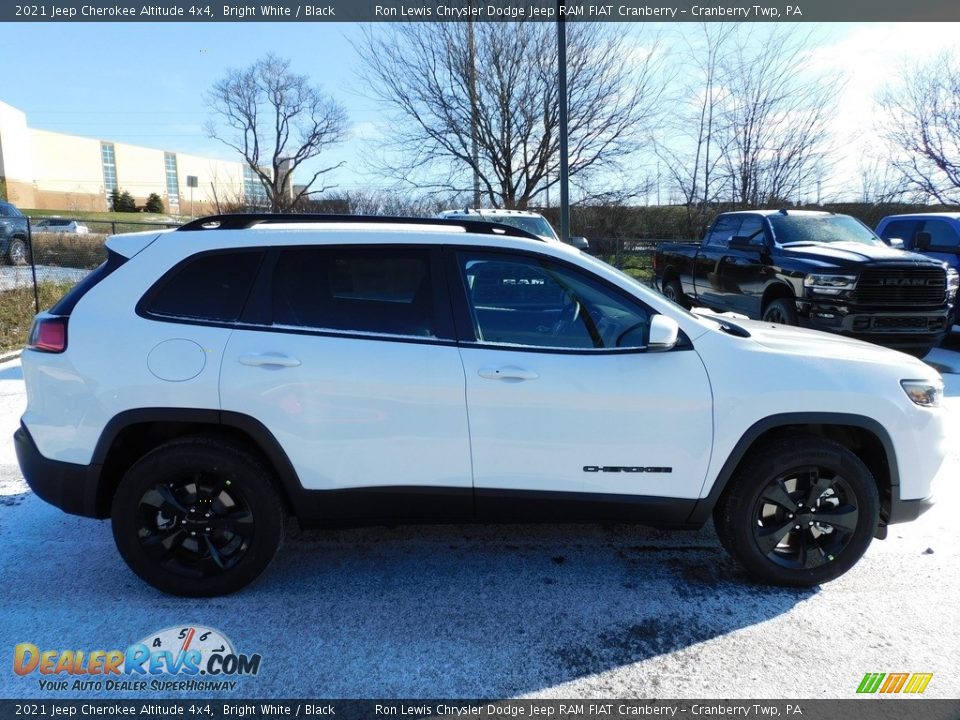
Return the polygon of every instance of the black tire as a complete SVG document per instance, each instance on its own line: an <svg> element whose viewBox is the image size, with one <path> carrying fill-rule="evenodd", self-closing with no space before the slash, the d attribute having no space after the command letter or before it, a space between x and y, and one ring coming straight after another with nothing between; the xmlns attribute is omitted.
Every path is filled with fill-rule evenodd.
<svg viewBox="0 0 960 720"><path fill-rule="evenodd" d="M117 549L130 568L144 581L164 592L179 596L200 597L223 595L239 590L257 578L272 560L283 539L284 512L269 470L257 458L228 443L213 438L191 437L168 442L145 455L128 470L117 490L112 502L112 528Z"/></svg>
<svg viewBox="0 0 960 720"><path fill-rule="evenodd" d="M766 583L796 587L811 587L834 579L847 571L861 558L873 538L879 515L879 498L876 482L869 470L853 452L836 442L813 435L776 439L754 450L739 468L714 510L714 523L722 544L751 575Z"/></svg>
<svg viewBox="0 0 960 720"><path fill-rule="evenodd" d="M762 321L785 325L796 326L799 324L795 303L792 299L780 298L770 302L768 306L763 310Z"/></svg>
<svg viewBox="0 0 960 720"><path fill-rule="evenodd" d="M9 264L17 266L26 265L29 261L29 253L26 240L18 237L13 237L9 242L7 249L7 259Z"/></svg>
<svg viewBox="0 0 960 720"><path fill-rule="evenodd" d="M911 356L921 360L925 358L930 352L933 348L907 348L900 350L903 352Z"/></svg>
<svg viewBox="0 0 960 720"><path fill-rule="evenodd" d="M673 279L662 283L662 293L664 296L680 305L686 309L690 309L690 305L683 293L679 280Z"/></svg>

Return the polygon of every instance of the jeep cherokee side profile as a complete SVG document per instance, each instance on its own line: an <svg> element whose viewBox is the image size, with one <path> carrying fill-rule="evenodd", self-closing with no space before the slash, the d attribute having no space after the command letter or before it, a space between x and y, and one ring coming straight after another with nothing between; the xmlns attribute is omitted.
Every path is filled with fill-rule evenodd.
<svg viewBox="0 0 960 720"><path fill-rule="evenodd" d="M795 586L819 585L848 571L888 525L914 519L931 504L931 485L946 452L941 377L916 359L856 340L790 327L696 316L599 260L513 228L485 222L312 216L240 215L199 219L176 230L116 236L108 239L109 259L35 322L22 361L29 402L14 440L23 474L38 496L70 513L111 520L118 552L141 579L170 594L203 597L236 591L258 577L277 552L289 514L305 525L450 522L616 521L695 529L712 517L722 544L750 573L767 582Z"/></svg>

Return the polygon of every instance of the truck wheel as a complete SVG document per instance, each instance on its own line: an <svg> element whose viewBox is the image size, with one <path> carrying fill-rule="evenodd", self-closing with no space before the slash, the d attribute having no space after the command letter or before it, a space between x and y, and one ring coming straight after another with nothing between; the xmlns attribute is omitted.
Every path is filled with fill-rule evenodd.
<svg viewBox="0 0 960 720"><path fill-rule="evenodd" d="M798 325L798 319L795 304L792 299L781 298L771 301L764 311L762 317L762 321L780 324L794 326Z"/></svg>
<svg viewBox="0 0 960 720"><path fill-rule="evenodd" d="M171 441L149 452L129 469L118 488L112 504L112 529L118 550L131 569L146 582L164 592L179 596L202 597L229 594L252 582L268 566L282 541L284 513L268 469L255 457L226 442L210 438L194 437Z"/></svg>
<svg viewBox="0 0 960 720"><path fill-rule="evenodd" d="M28 262L29 256L27 245L25 240L21 238L15 237L10 240L7 251L7 259L11 265L20 266L24 265Z"/></svg>
<svg viewBox="0 0 960 720"><path fill-rule="evenodd" d="M812 435L778 439L754 450L738 470L714 511L714 523L723 546L754 576L767 583L797 587L810 587L832 580L849 570L862 556L871 542L879 518L879 497L876 483L868 468L853 452L836 442Z"/></svg>
<svg viewBox="0 0 960 720"><path fill-rule="evenodd" d="M690 305L683 293L681 284L678 280L674 279L663 283L662 288L662 294L669 299L680 305L686 309L690 309Z"/></svg>

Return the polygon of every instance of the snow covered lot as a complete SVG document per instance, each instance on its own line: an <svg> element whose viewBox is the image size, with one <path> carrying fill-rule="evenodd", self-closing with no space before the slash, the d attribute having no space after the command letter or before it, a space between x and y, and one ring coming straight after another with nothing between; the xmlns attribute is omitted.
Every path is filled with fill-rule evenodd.
<svg viewBox="0 0 960 720"><path fill-rule="evenodd" d="M275 562L257 583L232 597L188 601L161 595L129 573L115 550L108 523L69 516L33 497L20 476L10 439L26 400L18 361L0 364L0 655L0 697L149 697L151 692L57 692L40 689L37 674L21 678L10 670L14 646L28 641L43 649L121 649L165 627L197 624L221 630L241 652L263 655L259 675L238 679L236 691L203 694L224 697L551 697L850 698L866 672L933 672L926 697L960 698L960 560L955 519L960 496L960 442L936 485L939 504L918 522L894 527L886 541L875 541L858 567L839 580L811 591L775 589L750 584L721 549L710 526L697 533L672 533L622 526L465 526L390 528L297 533L288 539ZM960 375L946 374L948 406L960 425ZM930 359L944 371L960 372L960 351L938 349Z"/></svg>

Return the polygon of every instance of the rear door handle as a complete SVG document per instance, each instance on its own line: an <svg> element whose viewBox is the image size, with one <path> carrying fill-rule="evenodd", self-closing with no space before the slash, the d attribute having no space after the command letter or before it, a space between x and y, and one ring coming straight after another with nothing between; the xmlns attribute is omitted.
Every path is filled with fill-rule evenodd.
<svg viewBox="0 0 960 720"><path fill-rule="evenodd" d="M239 356L239 363L250 366L273 367L296 367L302 365L298 359L279 353L270 352L266 353L247 353Z"/></svg>
<svg viewBox="0 0 960 720"><path fill-rule="evenodd" d="M482 377L487 379L526 380L533 380L538 378L539 374L533 371L514 366L489 366L479 369L478 374Z"/></svg>

